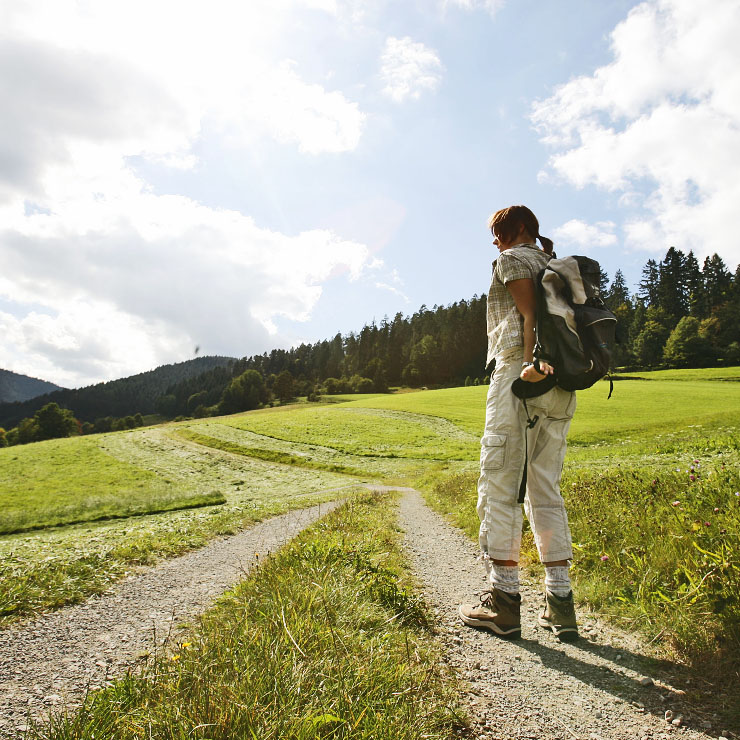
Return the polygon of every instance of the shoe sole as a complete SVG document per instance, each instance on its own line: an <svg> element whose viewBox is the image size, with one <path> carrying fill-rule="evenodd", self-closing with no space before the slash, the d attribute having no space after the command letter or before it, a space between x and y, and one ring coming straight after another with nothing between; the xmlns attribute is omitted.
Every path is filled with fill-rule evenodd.
<svg viewBox="0 0 740 740"><path fill-rule="evenodd" d="M562 642L573 642L579 638L577 627L568 627L558 628L546 620L541 617L537 619L539 626L549 630Z"/></svg>
<svg viewBox="0 0 740 740"><path fill-rule="evenodd" d="M492 632L497 636L511 639L515 639L521 637L521 627L514 627L507 630L504 630L494 623L490 621L480 620L465 616L462 612L462 608L459 608L459 615L461 619L466 625L474 627L480 627L488 630Z"/></svg>

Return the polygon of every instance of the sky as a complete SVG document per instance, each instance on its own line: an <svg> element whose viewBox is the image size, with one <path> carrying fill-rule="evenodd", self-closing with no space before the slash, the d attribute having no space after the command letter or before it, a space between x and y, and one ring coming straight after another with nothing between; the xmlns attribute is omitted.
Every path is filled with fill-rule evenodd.
<svg viewBox="0 0 740 740"><path fill-rule="evenodd" d="M533 209L559 255L586 254L598 260L611 279L620 268L634 291L647 259L660 260L671 245L702 259L717 251L733 272L739 261L740 160L740 0L645 0L395 0L3 0L0 17L0 367L72 388L109 380L202 355L246 356L357 331L368 323L486 293L495 252L486 223L492 211L521 202Z"/></svg>

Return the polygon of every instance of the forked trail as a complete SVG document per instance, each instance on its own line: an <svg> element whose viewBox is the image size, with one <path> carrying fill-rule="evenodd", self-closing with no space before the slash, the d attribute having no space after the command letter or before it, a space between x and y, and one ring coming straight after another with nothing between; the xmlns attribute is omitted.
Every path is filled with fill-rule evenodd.
<svg viewBox="0 0 740 740"><path fill-rule="evenodd" d="M639 641L588 618L581 619L584 638L567 646L535 626L541 598L538 587L524 585L522 639L511 643L461 625L457 616L457 605L485 587L474 544L425 505L418 492L403 488L400 516L406 550L435 615L446 660L459 672L467 689L463 698L476 722L472 737L481 739L586 740L718 737L720 727L706 734L699 729L708 718L685 716L676 727L665 719L666 709L681 717L682 692L677 687L676 671L648 675L655 683L642 685L644 666ZM197 551L166 562L115 585L108 593L0 632L0 736L11 737L24 730L28 714L39 716L64 705L73 710L89 686L100 686L136 661L137 655L166 639L172 628L204 611L213 599L240 579L262 554L275 550L332 508L336 503L295 511L269 520L234 536L220 539Z"/></svg>

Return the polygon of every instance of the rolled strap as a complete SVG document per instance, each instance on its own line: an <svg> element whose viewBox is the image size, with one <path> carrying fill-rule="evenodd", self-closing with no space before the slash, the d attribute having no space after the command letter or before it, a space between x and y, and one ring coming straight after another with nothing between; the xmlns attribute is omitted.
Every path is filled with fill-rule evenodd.
<svg viewBox="0 0 740 740"><path fill-rule="evenodd" d="M525 498L527 483L528 461L528 430L533 428L536 424L540 416L536 415L532 418L528 409L526 398L522 398L522 399L527 417L524 433L525 447L525 457L522 478L520 483L518 501L519 505L523 503Z"/></svg>

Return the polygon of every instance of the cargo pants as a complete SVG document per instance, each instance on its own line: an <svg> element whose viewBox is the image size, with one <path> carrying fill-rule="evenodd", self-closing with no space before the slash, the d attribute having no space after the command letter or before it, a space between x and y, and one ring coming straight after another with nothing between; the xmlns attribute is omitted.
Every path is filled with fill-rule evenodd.
<svg viewBox="0 0 740 740"><path fill-rule="evenodd" d="M514 349L497 358L487 395L485 428L481 443L481 470L478 487L479 542L484 559L519 561L523 519L521 505L517 502L525 459L525 431L527 418L522 401L512 393L511 386L522 370L522 349ZM556 386L541 396L526 400L531 417L540 416L533 429L527 429L529 462L526 492L524 505L541 561L545 562L572 559L572 541L563 499L559 488L566 447L566 437L576 405L575 393L563 390Z"/></svg>

